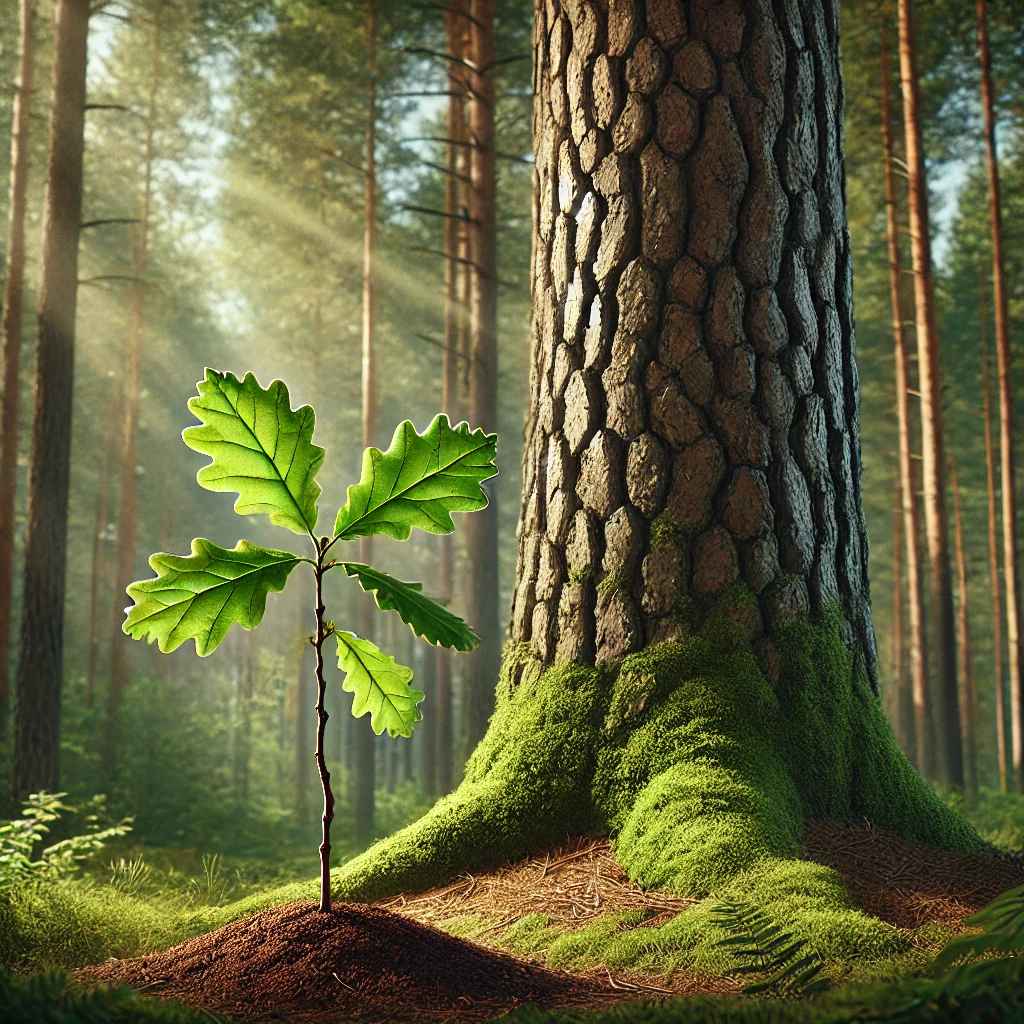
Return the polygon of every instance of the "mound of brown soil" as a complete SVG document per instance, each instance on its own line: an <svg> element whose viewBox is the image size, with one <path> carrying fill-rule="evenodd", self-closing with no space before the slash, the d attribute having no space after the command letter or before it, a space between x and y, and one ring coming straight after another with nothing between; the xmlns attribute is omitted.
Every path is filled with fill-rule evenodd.
<svg viewBox="0 0 1024 1024"><path fill-rule="evenodd" d="M1024 883L1024 859L993 852L989 854L959 854L920 845L869 825L841 825L834 822L807 820L803 830L804 857L837 870L857 904L867 912L897 927L911 929L931 922L956 927L1007 889Z"/></svg>
<svg viewBox="0 0 1024 1024"><path fill-rule="evenodd" d="M602 982L553 971L453 937L431 927L375 907L343 904L322 915L313 903L295 903L240 920L161 953L84 968L75 975L79 984L128 984L149 994L178 1000L190 1005L254 1020L289 1018L306 1021L359 1019L488 1020L519 1005L588 1006L614 993Z"/></svg>

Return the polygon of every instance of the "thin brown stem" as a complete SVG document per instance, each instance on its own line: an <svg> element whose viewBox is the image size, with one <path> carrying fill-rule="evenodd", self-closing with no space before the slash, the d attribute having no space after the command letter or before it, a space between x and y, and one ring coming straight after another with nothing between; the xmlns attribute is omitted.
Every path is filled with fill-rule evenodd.
<svg viewBox="0 0 1024 1024"><path fill-rule="evenodd" d="M322 593L322 582L325 571L324 554L328 541L326 537L318 543L318 556L315 568L315 595L316 634L313 642L316 658L317 701L316 710L318 721L316 739L315 758L323 792L322 841L319 848L321 872L320 912L328 913L331 908L330 872L331 843L330 831L334 816L335 800L330 783L330 773L326 766L324 751L324 741L326 726L329 717L325 705L325 692L326 686L323 657L323 644L333 630L326 626Z"/></svg>

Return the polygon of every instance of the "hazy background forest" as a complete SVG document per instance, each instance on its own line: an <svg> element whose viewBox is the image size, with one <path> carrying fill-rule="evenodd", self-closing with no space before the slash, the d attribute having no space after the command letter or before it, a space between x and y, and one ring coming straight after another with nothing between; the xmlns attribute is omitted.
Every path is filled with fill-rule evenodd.
<svg viewBox="0 0 1024 1024"><path fill-rule="evenodd" d="M239 536L274 544L267 527L236 521L228 502L194 484L202 458L180 443L189 399L206 366L287 381L295 405L308 402L317 410L317 441L329 451L321 479L328 505L356 480L361 453L360 360L365 135L368 92L365 3L360 0L125 0L97 4L90 28L84 205L82 234L75 383L61 764L63 788L78 802L104 792L111 817L134 816L134 844L282 860L314 845L318 786L310 752L312 690L304 590L271 599L259 634L237 630L211 658L198 659L189 645L166 657L119 634L125 596L115 588L125 375L140 224L151 171L136 472L140 496L134 578L144 578L150 551L185 552L198 534L230 547ZM991 256L973 1L935 0L917 5L919 60L933 214L947 440L961 489L971 672L978 693L978 776L983 787L998 789L993 628L989 567L982 339L992 348ZM436 5L377 0L378 350L380 446L404 417L422 429L440 407L444 312L444 222L447 114L444 12ZM863 406L864 498L871 541L871 581L883 696L896 713L894 652L894 532L899 501L893 348L882 166L879 27L885 6L859 0L843 4L848 204L855 255L855 309ZM499 371L500 608L506 621L515 566L522 427L528 389L531 144L531 0L503 0L497 7ZM989 5L1002 173L1014 393L1024 389L1024 3L998 0ZM20 580L52 33L51 3L37 4L18 469L14 637L20 609ZM377 739L375 834L384 835L410 819L437 795L436 745L424 729L412 741ZM336 669L326 752L341 783L337 845L352 852L353 724ZM440 551L437 538L419 534L407 545L378 544L381 567L434 588ZM19 59L17 4L0 6L0 81L10 97ZM468 748L462 666L455 660L452 760L456 782ZM417 670L431 716L430 666L407 632L389 623L389 648ZM108 700L112 644L123 645L129 681L117 707ZM454 611L474 621L463 592L464 556L457 532ZM351 581L331 579L336 609L367 600ZM0 106L0 166L9 163L11 105ZM9 727L0 754L0 793L9 791ZM110 714L116 715L116 758L103 752ZM891 107L902 140L898 91Z"/></svg>

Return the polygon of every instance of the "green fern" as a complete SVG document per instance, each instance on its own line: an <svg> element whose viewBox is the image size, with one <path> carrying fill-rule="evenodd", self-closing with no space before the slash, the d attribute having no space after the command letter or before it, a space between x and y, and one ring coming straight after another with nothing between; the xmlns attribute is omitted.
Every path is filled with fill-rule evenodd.
<svg viewBox="0 0 1024 1024"><path fill-rule="evenodd" d="M806 952L806 940L795 938L759 911L732 901L725 901L712 908L713 921L731 934L717 944L745 963L728 971L728 975L736 977L762 976L744 988L744 994L801 997L818 994L829 987L828 978L820 977L824 964L817 951Z"/></svg>
<svg viewBox="0 0 1024 1024"><path fill-rule="evenodd" d="M1024 952L1024 884L1005 892L984 908L964 922L969 927L982 929L980 933L968 935L952 941L943 949L933 963L935 969L944 969L959 961L973 960L988 952L1019 955Z"/></svg>

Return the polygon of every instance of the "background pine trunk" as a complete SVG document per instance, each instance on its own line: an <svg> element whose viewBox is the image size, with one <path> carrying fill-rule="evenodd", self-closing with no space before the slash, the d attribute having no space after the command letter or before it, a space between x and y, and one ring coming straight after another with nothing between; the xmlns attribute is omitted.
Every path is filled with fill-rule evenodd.
<svg viewBox="0 0 1024 1024"><path fill-rule="evenodd" d="M0 742L6 741L9 710L10 686L9 670L13 605L16 468L18 449L19 395L25 252L25 218L28 194L29 138L34 61L34 0L20 0L20 56L18 82L15 90L11 132L11 158L6 273L0 329L0 485Z"/></svg>
<svg viewBox="0 0 1024 1024"><path fill-rule="evenodd" d="M41 789L59 790L60 707L63 678L63 636L75 333L78 281L78 249L81 220L86 67L89 9L87 0L58 0L55 12L54 67L46 193L44 201L39 327L34 376L34 407L29 470L24 595L19 654L13 776L13 792L16 802Z"/></svg>
<svg viewBox="0 0 1024 1024"><path fill-rule="evenodd" d="M364 449L376 443L377 419L377 384L375 372L375 277L374 264L377 225L376 138L376 0L369 0L366 26L368 97L365 149L364 226L362 338L362 428ZM354 809L356 842L365 847L374 837L376 737L369 728L363 727L354 731ZM370 599L360 602L360 634L373 640L375 629L374 609ZM362 537L359 542L360 561L372 563L372 537Z"/></svg>
<svg viewBox="0 0 1024 1024"><path fill-rule="evenodd" d="M934 732L933 762L921 769L941 783L962 787L964 779L958 699L955 627L946 502L945 461L942 409L942 388L930 234L929 206L921 123L920 96L915 47L913 0L898 0L899 42L909 200L909 225L914 278L922 436L922 474L928 566L930 634L929 684Z"/></svg>
<svg viewBox="0 0 1024 1024"><path fill-rule="evenodd" d="M1012 771L1016 787L1024 791L1024 693L1022 689L1022 654L1020 640L1020 600L1018 590L1018 555L1016 533L1016 498L1013 450L1013 401L1011 371L1012 364L1003 244L1000 178L995 128L994 103L988 38L986 0L977 0L976 4L985 146L989 191L993 273L992 282L999 389L1001 478L1003 525L1003 563L1006 594L1007 632L1010 687L1011 750Z"/></svg>
<svg viewBox="0 0 1024 1024"><path fill-rule="evenodd" d="M902 286L902 260L900 248L900 228L894 167L894 152L891 109L891 70L887 36L883 25L881 44L881 100L889 281L894 351L900 493L908 579L909 660L913 718L906 731L907 738L914 740L904 750L912 752L915 765L922 772L930 771L933 749L931 714L926 671L919 546L920 533L911 449L909 397L909 362L904 325Z"/></svg>
<svg viewBox="0 0 1024 1024"><path fill-rule="evenodd" d="M494 0L472 0L469 47L472 72L469 110L470 166L469 212L471 273L470 278L470 315L469 420L473 427L496 432L498 423L497 292L497 251L494 102ZM488 509L466 518L464 529L468 572L467 603L481 641L480 648L466 659L467 736L471 750L483 735L493 707L493 694L500 664L498 521L497 491L488 484Z"/></svg>

